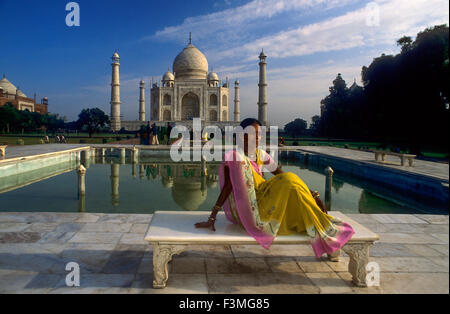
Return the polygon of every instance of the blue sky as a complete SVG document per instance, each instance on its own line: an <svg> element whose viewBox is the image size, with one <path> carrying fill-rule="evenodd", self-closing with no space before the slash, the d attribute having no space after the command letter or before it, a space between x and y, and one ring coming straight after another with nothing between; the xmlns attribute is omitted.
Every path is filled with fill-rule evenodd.
<svg viewBox="0 0 450 314"><path fill-rule="evenodd" d="M216 0L169 1L137 0L130 1L112 0L78 0L81 12L80 27L67 27L65 6L70 1L56 0L0 0L0 23L2 31L0 54L0 74L5 73L8 79L30 97L37 92L38 98L49 97L51 112L66 116L70 120L75 119L82 108L99 107L109 114L111 70L110 59L116 48L121 56L121 110L125 120L137 120L138 114L139 80L144 79L147 83L147 105L149 105L149 83L152 77L159 79L188 41L188 33L192 32L193 42L208 58L210 69L214 68L221 78L239 79L241 83L241 118L257 116L258 55L263 47L268 57L268 116L271 124L282 126L298 116L307 120L319 113L320 101L328 92L328 87L339 72L350 85L355 78L359 84L361 67L382 53L399 53L394 41L404 35L415 36L418 31L437 24L449 23L449 3L444 0L381 0L372 2L352 0Z"/></svg>

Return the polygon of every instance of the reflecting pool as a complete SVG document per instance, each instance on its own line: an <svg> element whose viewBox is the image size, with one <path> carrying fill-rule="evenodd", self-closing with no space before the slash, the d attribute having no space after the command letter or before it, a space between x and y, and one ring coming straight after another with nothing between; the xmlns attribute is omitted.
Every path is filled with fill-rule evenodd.
<svg viewBox="0 0 450 314"><path fill-rule="evenodd" d="M218 175L219 163L207 163L205 167L198 163L173 163L168 158L156 157L142 159L136 164L116 158L96 158L86 165L86 197L79 198L77 193L78 179L76 168L79 164L73 163L62 164L50 169L45 169L19 176L0 178L0 211L72 212L113 213L152 213L157 210L191 211L195 210L208 211L214 206L220 192ZM405 202L405 196L384 193L376 188L367 187L364 183L334 174L332 190L332 210L338 210L347 213L427 213L442 214L441 209L429 208L413 200ZM284 170L295 173L313 190L319 191L323 200L325 185L325 176L322 169L308 168L298 162L281 161ZM266 173L266 180L272 175Z"/></svg>

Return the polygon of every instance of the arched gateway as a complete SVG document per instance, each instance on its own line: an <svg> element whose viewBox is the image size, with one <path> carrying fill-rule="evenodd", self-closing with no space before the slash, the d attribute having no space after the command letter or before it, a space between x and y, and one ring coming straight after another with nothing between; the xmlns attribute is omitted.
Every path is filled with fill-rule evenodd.
<svg viewBox="0 0 450 314"><path fill-rule="evenodd" d="M200 116L200 106L199 97L195 94L191 92L185 95L182 99L182 119L185 120L190 120L194 118L199 118Z"/></svg>

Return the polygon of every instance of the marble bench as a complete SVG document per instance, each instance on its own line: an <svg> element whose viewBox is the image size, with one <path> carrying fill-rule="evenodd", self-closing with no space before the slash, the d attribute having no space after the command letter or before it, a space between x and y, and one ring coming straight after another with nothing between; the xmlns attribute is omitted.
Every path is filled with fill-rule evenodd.
<svg viewBox="0 0 450 314"><path fill-rule="evenodd" d="M144 239L153 245L153 262L154 272L153 288L165 288L168 277L168 263L174 254L178 254L186 250L191 245L209 245L213 244L224 245L260 245L238 225L230 223L223 212L218 214L216 224L216 233L208 229L195 229L194 224L198 222L207 220L210 212L193 212L159 211L154 214ZM352 276L354 284L358 286L366 286L366 266L369 261L369 247L380 237L340 212L330 212L330 215L340 218L354 227L355 233L350 241L343 247L343 251L349 255L350 259L348 268ZM310 244L310 238L305 234L297 234L299 235L279 236L274 240L274 244ZM340 252L328 257L333 261L338 261Z"/></svg>
<svg viewBox="0 0 450 314"><path fill-rule="evenodd" d="M416 156L417 155L399 153L382 151L375 151L374 149L373 153L375 153L375 161L379 162L378 161L379 157L381 157L381 161L384 162L386 161L386 155L389 155L399 157L401 161L401 166L404 166L405 164L405 160L408 160L408 163L411 168L413 166L413 162Z"/></svg>

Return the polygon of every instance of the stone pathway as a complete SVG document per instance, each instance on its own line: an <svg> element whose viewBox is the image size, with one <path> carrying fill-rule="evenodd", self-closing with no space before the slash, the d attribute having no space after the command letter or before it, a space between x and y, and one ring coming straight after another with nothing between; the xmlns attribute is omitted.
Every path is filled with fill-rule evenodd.
<svg viewBox="0 0 450 314"><path fill-rule="evenodd" d="M375 154L373 153L351 149L347 149L330 147L307 146L296 147L301 151L326 155L331 157L335 157L378 165L381 167L387 167L403 171L446 180L448 184L449 176L449 163L443 163L433 162L415 159L414 162L413 167L405 166L400 166L400 158L387 155L385 163L375 162Z"/></svg>
<svg viewBox="0 0 450 314"><path fill-rule="evenodd" d="M381 285L377 287L359 288L353 286L347 268L348 258L344 255L339 263L316 259L310 246L295 245L291 246L275 245L268 251L256 246L220 246L194 247L174 258L170 265L170 274L166 290L152 290L152 246L142 241L152 215L69 213L0 213L0 293L190 293L195 294L218 293L436 293L449 293L449 215L378 215L354 214L349 216L380 235L380 240L371 248L371 261L379 263ZM68 262L77 262L81 269L81 287L75 288L67 287L65 283L66 272L65 267Z"/></svg>
<svg viewBox="0 0 450 314"><path fill-rule="evenodd" d="M87 144L44 144L40 145L32 145L16 146L6 147L6 157L0 157L0 162L8 162L18 158L29 157L33 156L59 152L86 147L90 146Z"/></svg>

